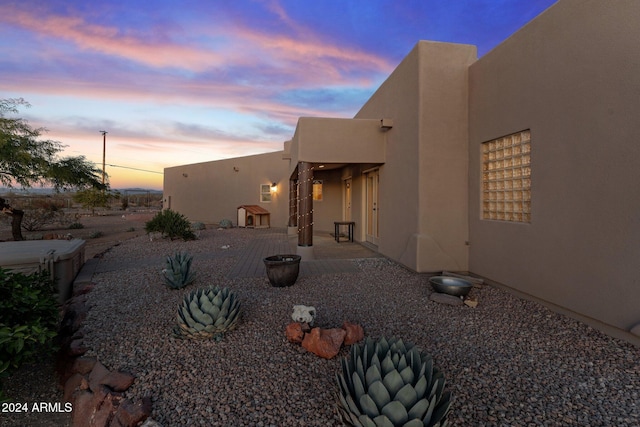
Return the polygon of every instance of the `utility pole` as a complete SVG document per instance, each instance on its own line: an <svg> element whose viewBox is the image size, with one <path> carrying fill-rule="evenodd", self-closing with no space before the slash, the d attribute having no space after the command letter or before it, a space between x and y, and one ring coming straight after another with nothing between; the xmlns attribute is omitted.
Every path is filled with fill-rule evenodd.
<svg viewBox="0 0 640 427"><path fill-rule="evenodd" d="M103 137L103 152L102 173L102 183L104 186L105 182L105 171L106 163L105 165L106 159L106 137L107 131L101 130L100 132L102 133Z"/></svg>

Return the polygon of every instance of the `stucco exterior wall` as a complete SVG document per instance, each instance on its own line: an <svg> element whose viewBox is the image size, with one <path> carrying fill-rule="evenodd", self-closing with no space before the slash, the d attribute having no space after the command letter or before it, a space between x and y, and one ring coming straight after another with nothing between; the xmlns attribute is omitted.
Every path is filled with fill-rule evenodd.
<svg viewBox="0 0 640 427"><path fill-rule="evenodd" d="M237 207L241 205L258 205L270 211L270 219L272 227L286 227L288 219L289 193L288 180L289 160L283 160L283 151L270 153L166 168L164 172L164 207L173 209L185 215L192 221L201 221L205 223L217 223L223 219L229 219L237 226ZM267 184L277 182L277 191L272 193L272 201L268 203L260 203L260 184Z"/></svg>
<svg viewBox="0 0 640 427"><path fill-rule="evenodd" d="M476 273L584 317L625 331L640 322L640 280L636 269L640 254L640 166L639 122L640 95L640 1L618 0L612 3L598 0L562 0L470 67L469 140L469 178L470 270ZM480 220L481 193L480 143L525 129L531 130L531 223L525 224Z"/></svg>
<svg viewBox="0 0 640 427"><path fill-rule="evenodd" d="M467 270L467 172L466 168L467 148L467 68L476 58L475 46L420 41L357 114L356 118L390 117L395 125L387 133L387 150L385 164L380 167L380 235L379 252L417 271Z"/></svg>

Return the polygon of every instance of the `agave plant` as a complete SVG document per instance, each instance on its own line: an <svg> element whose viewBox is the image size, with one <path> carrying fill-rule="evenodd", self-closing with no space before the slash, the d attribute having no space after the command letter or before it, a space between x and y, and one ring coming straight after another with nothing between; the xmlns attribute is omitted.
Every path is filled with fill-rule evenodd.
<svg viewBox="0 0 640 427"><path fill-rule="evenodd" d="M443 373L433 366L433 359L414 345L395 338L387 339L383 337L377 341L369 338L362 344L352 346L350 356L341 360L342 372L336 376L339 387L339 398L338 411L345 425L361 427L398 426L410 427L447 426L446 420L453 397L449 391L444 391L445 381Z"/></svg>
<svg viewBox="0 0 640 427"><path fill-rule="evenodd" d="M166 268L163 272L166 285L174 289L179 289L184 287L191 283L195 278L195 273L190 270L191 264L194 257L186 252L178 252L173 256L168 256L166 260Z"/></svg>
<svg viewBox="0 0 640 427"><path fill-rule="evenodd" d="M194 290L185 296L181 305L178 309L177 325L174 329L174 335L180 338L202 339L219 338L226 332L234 329L239 318L240 304L235 294L227 288L211 287L207 288Z"/></svg>

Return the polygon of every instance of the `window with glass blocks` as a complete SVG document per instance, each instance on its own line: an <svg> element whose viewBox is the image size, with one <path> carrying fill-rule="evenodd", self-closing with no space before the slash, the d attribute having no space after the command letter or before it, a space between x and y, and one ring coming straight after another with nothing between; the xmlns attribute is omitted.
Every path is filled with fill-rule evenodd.
<svg viewBox="0 0 640 427"><path fill-rule="evenodd" d="M531 223L531 144L530 129L516 133L483 143L482 148L482 219L514 222Z"/></svg>

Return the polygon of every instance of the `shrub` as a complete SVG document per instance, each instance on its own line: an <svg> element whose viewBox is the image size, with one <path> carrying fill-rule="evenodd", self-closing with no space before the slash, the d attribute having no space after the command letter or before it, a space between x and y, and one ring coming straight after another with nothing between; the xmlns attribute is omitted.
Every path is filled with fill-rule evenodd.
<svg viewBox="0 0 640 427"><path fill-rule="evenodd" d="M97 238L105 236L103 235L105 234L101 231L95 231L90 234L89 238L93 239Z"/></svg>
<svg viewBox="0 0 640 427"><path fill-rule="evenodd" d="M75 223L71 223L68 227L68 229L83 229L84 227L84 225L82 223L78 222L73 222Z"/></svg>
<svg viewBox="0 0 640 427"><path fill-rule="evenodd" d="M181 238L184 240L191 240L196 238L196 237L187 218L183 215L177 212L168 209L157 213L150 221L146 222L145 227L146 233L161 233L163 237L168 237L172 240L177 238Z"/></svg>
<svg viewBox="0 0 640 427"><path fill-rule="evenodd" d="M219 223L219 227L225 229L230 228L233 226L231 221L228 219L222 219Z"/></svg>
<svg viewBox="0 0 640 427"><path fill-rule="evenodd" d="M56 210L45 209L41 208L34 209L25 209L22 223L21 225L24 230L29 231L40 231L47 225L53 224L59 221L60 212Z"/></svg>
<svg viewBox="0 0 640 427"><path fill-rule="evenodd" d="M16 273L0 268L0 374L7 375L24 364L34 362L43 351L53 353L59 320L58 309L54 293L55 289L54 284L46 272L27 275L20 273Z"/></svg>
<svg viewBox="0 0 640 427"><path fill-rule="evenodd" d="M193 222L191 225L192 229L195 230L202 230L206 229L206 227L204 223L200 222Z"/></svg>

